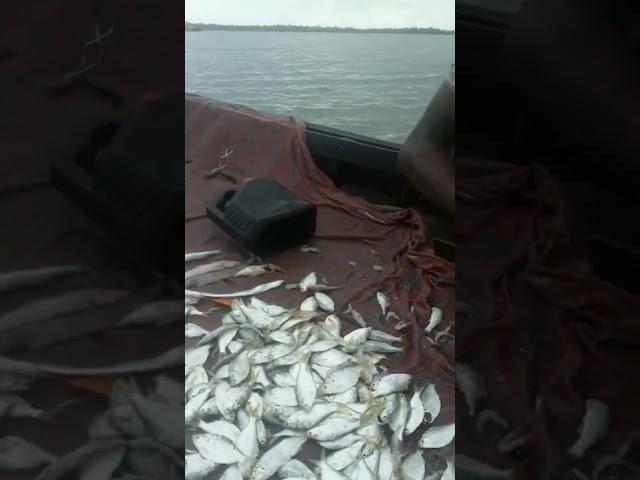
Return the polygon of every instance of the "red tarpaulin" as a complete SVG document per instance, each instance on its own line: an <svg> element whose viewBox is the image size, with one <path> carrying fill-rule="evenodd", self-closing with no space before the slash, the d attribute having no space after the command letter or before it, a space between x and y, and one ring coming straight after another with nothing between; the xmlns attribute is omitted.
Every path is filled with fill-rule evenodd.
<svg viewBox="0 0 640 480"><path fill-rule="evenodd" d="M373 327L397 334L393 327L397 321L385 322L376 300L376 291L384 291L391 300L391 309L410 324L404 336L405 352L388 358L391 369L410 373L435 383L443 401L443 411L436 423L454 422L454 397L453 342L436 347L428 342L423 331L431 311L430 305L439 307L444 311L443 321L437 331L454 325L454 270L451 264L437 257L427 243L427 233L421 218L414 210L372 204L341 192L315 164L306 146L304 125L295 118L277 116L188 94L185 107L185 189L185 247L187 252L214 248L224 250L229 258L239 258L234 242L204 215L206 202L221 191L234 187L232 179L240 183L250 178L267 177L276 180L293 192L318 206L317 231L310 244L319 249L319 253L304 253L295 248L262 259L284 268L285 273L272 273L256 278L233 279L225 284L214 284L204 289L217 292L243 289L280 278L296 284L308 273L314 272L329 284L339 286L331 295L345 326L349 329L357 327L343 312L350 302ZM298 291L281 288L260 295L262 299L287 307L298 306L306 295ZM232 151L222 174L208 179L206 173L221 165L221 156ZM221 314L203 322L208 328L220 321ZM374 270L374 264L383 267L385 272ZM356 270L348 262L356 262Z"/></svg>

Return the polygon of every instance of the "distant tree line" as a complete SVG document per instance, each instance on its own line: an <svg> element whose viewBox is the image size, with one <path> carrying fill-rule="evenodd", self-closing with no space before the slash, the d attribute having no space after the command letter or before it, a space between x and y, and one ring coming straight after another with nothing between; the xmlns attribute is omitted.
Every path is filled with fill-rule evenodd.
<svg viewBox="0 0 640 480"><path fill-rule="evenodd" d="M456 33L453 31L434 28L375 28L361 29L346 27L330 27L308 26L274 25L256 25L250 26L195 23L185 22L185 31L219 30L240 31L266 31L289 32L322 32L345 33L392 33L415 34L442 34L446 35Z"/></svg>

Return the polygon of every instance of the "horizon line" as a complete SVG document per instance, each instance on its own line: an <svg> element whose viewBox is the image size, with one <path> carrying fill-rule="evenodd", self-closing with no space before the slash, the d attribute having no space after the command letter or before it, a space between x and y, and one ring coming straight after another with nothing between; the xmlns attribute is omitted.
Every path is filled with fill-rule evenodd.
<svg viewBox="0 0 640 480"><path fill-rule="evenodd" d="M306 28L336 29L367 30L404 30L409 29L432 30L436 30L446 32L455 32L455 29L451 29L436 27L420 27L416 26L394 27L363 27L341 26L331 25L333 26L313 25L287 24L232 24L210 23L206 22L185 20L185 24L204 26L235 27L240 27L244 28L255 27L259 28L264 27L283 27Z"/></svg>

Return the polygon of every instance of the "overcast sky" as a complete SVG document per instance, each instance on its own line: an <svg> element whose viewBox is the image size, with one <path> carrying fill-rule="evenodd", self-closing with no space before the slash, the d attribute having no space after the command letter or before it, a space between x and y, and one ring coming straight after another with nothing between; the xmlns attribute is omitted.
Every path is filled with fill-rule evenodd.
<svg viewBox="0 0 640 480"><path fill-rule="evenodd" d="M364 28L432 27L453 30L455 22L455 0L185 0L185 21L224 24L249 25L268 25L279 24L325 26L342 26Z"/></svg>

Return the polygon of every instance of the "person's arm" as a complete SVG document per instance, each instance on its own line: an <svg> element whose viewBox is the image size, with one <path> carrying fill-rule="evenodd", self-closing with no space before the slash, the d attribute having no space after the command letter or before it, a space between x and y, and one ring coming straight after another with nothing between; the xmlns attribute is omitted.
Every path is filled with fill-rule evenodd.
<svg viewBox="0 0 640 480"><path fill-rule="evenodd" d="M455 89L450 82L444 82L431 101L422 117L401 147L398 157L398 167L416 189L428 200L436 206L453 215L455 208L455 171L452 157L454 145L455 119Z"/></svg>

